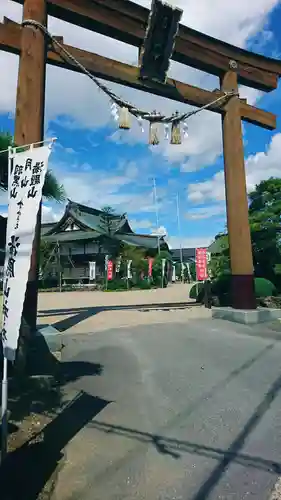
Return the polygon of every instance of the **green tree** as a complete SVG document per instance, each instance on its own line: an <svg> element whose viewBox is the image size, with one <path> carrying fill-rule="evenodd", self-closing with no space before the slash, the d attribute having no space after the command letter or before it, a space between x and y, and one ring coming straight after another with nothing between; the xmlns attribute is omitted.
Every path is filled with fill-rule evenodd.
<svg viewBox="0 0 281 500"><path fill-rule="evenodd" d="M119 216L115 215L115 209L110 206L104 206L101 210L100 222L99 226L98 226L103 236L103 244L110 258L114 259L118 256L120 252L121 244L114 236L114 235L118 229L121 220L125 218L126 214Z"/></svg>
<svg viewBox="0 0 281 500"><path fill-rule="evenodd" d="M167 251L163 250L156 256L153 263L152 274L154 283L158 286L161 286L162 282L162 259L166 259L165 271L164 280L164 286L167 286L168 280L168 270L170 266L172 266L173 261L172 258L171 254Z"/></svg>
<svg viewBox="0 0 281 500"><path fill-rule="evenodd" d="M104 206L101 210L100 222L99 227L102 231L104 233L109 237L113 235L115 231L116 225L115 210L113 207L109 206Z"/></svg>
<svg viewBox="0 0 281 500"><path fill-rule="evenodd" d="M209 269L212 277L216 278L222 275L229 274L230 272L230 261L229 250L228 235L223 233L219 233L215 238L215 242L213 243L214 249L211 256L211 261L209 265Z"/></svg>
<svg viewBox="0 0 281 500"><path fill-rule="evenodd" d="M191 262L189 267L192 280L195 281L196 281L196 266L195 262Z"/></svg>
<svg viewBox="0 0 281 500"><path fill-rule="evenodd" d="M255 273L258 277L263 277L273 282L280 290L281 280L280 266L281 260L281 242L280 238L281 226L280 222L281 214L281 179L277 178L272 178L260 182L249 195L249 216ZM223 233L216 236L215 242L211 246L215 248L212 252L211 269L214 277L223 274L227 274L230 270L228 235Z"/></svg>
<svg viewBox="0 0 281 500"><path fill-rule="evenodd" d="M45 181L43 188L43 195L46 199L60 202L64 201L65 197L65 192L63 187L58 181L54 175L51 170L47 170ZM8 152L0 154L0 186L3 190L7 190L8 186ZM10 134L6 133L0 133L0 151L6 151L10 146L14 146L13 138Z"/></svg>
<svg viewBox="0 0 281 500"><path fill-rule="evenodd" d="M148 272L148 262L146 258L145 250L139 247L135 247L135 246L122 243L120 249L120 253L121 261L123 264L123 275L126 276L127 263L130 259L132 262L132 273L138 280L142 272L146 276Z"/></svg>
<svg viewBox="0 0 281 500"><path fill-rule="evenodd" d="M249 216L252 238L254 262L256 274L259 276L265 277L277 284L280 280L279 267L281 260L280 231L281 227L280 221L281 215L281 178L272 178L262 181L256 186L255 190L249 194Z"/></svg>

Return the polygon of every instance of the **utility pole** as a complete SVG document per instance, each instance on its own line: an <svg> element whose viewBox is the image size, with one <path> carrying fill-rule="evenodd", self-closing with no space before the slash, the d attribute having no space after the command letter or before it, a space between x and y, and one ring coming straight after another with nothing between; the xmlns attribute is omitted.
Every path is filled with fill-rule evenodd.
<svg viewBox="0 0 281 500"><path fill-rule="evenodd" d="M181 272L182 282L183 280L183 258L182 241L181 232L180 213L179 194L178 192L176 197L177 211L177 215L178 233L180 249L180 256L181 268Z"/></svg>
<svg viewBox="0 0 281 500"><path fill-rule="evenodd" d="M15 127L15 145L21 146L38 142L44 139L45 84L46 62L46 42L44 34L38 29L36 30L30 27L22 27L21 42L21 50L19 62L19 67L17 93ZM37 311L38 287L38 260L40 244L41 222L41 203L38 213L27 286L23 311L23 315L27 323L33 331L36 327ZM31 19L36 21L45 26L47 25L47 4L46 0L24 0L23 5L23 20Z"/></svg>
<svg viewBox="0 0 281 500"><path fill-rule="evenodd" d="M156 220L157 230L158 232L159 230L159 215L158 206L157 195L156 180L154 176L153 180L153 184L154 200L155 210ZM160 254L160 236L157 231L158 254Z"/></svg>

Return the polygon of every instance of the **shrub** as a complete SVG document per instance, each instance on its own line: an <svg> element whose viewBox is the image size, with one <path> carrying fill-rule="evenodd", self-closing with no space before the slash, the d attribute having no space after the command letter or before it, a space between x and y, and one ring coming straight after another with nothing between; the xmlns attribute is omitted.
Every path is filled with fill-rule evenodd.
<svg viewBox="0 0 281 500"><path fill-rule="evenodd" d="M140 289L145 290L151 289L152 286L149 280L145 279L141 279L136 282L135 287Z"/></svg>
<svg viewBox="0 0 281 500"><path fill-rule="evenodd" d="M211 291L212 297L218 297L220 306L227 306L231 304L231 275L227 274L226 275L222 275L216 279L211 283ZM262 298L271 296L275 296L277 292L276 288L273 283L268 280L264 278L255 278L255 294L256 298ZM204 284L201 282L191 288L190 292L189 297L196 300L198 302L203 302L204 298Z"/></svg>
<svg viewBox="0 0 281 500"><path fill-rule="evenodd" d="M264 278L255 278L255 293L256 297L264 298L265 297L274 296L278 293L277 292L275 285L270 281Z"/></svg>
<svg viewBox="0 0 281 500"><path fill-rule="evenodd" d="M228 303L230 301L231 285L231 275L223 275L212 283L212 295L218 296L221 299L225 298ZM255 291L255 295L257 298L262 297L266 297L276 295L276 289L273 283L268 280L264 278L254 278Z"/></svg>
<svg viewBox="0 0 281 500"><path fill-rule="evenodd" d="M59 286L58 279L57 277L47 277L44 279L39 280L38 284L38 288L43 290L46 289L56 288Z"/></svg>
<svg viewBox="0 0 281 500"><path fill-rule="evenodd" d="M131 284L129 280L129 286L128 288L127 280L123 279L116 279L108 281L107 286L107 290L113 290L111 291L118 290L126 290L129 288L131 288Z"/></svg>
<svg viewBox="0 0 281 500"><path fill-rule="evenodd" d="M197 300L201 294L202 293L204 293L204 284L203 282L199 282L199 283L193 285L190 290L189 294L189 298Z"/></svg>

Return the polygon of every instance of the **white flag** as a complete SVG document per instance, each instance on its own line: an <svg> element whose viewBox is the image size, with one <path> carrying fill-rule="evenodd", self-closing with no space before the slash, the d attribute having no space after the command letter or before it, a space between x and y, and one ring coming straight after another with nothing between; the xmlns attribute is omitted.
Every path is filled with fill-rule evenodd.
<svg viewBox="0 0 281 500"><path fill-rule="evenodd" d="M96 278L96 262L94 261L89 261L89 279L91 280L95 280Z"/></svg>
<svg viewBox="0 0 281 500"><path fill-rule="evenodd" d="M162 259L162 277L164 277L165 273L166 263L166 259Z"/></svg>
<svg viewBox="0 0 281 500"><path fill-rule="evenodd" d="M3 281L3 294L2 339L5 357L9 360L14 361L17 348L22 313L28 277L37 216L42 195L42 190L48 165L48 160L51 150L48 145L36 148L31 148L27 151L20 153L10 152L9 157L9 191L8 196L9 202L6 241L6 250Z"/></svg>
<svg viewBox="0 0 281 500"><path fill-rule="evenodd" d="M128 260L127 263L127 279L132 279L132 272L131 270L132 260Z"/></svg>

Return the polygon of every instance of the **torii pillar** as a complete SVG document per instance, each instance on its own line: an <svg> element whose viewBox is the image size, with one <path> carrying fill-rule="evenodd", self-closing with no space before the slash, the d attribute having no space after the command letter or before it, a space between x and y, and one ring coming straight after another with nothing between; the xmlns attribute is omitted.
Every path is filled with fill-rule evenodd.
<svg viewBox="0 0 281 500"><path fill-rule="evenodd" d="M222 117L222 125L224 160L225 184L228 234L229 240L230 259L232 278L232 307L236 309L241 309L248 310L256 308L256 302L254 288L254 271L250 230L248 214L248 200L247 195L243 140L239 96L234 96L230 98L225 107L225 111ZM238 91L237 73L232 69L221 78L221 91ZM231 65L235 67L235 63L233 60Z"/></svg>
<svg viewBox="0 0 281 500"><path fill-rule="evenodd" d="M39 30L35 30L29 27L23 27L21 38L21 52L19 60L19 69L17 93L15 125L15 144L19 146L43 141L44 137L45 84L46 64L46 40L44 34ZM23 311L23 315L26 321L32 330L36 329L37 313L38 285L38 256L40 244L41 222L41 203L38 213L34 240L24 306ZM47 25L47 4L46 0L24 0L23 9L23 20L30 19L36 20L45 26Z"/></svg>

